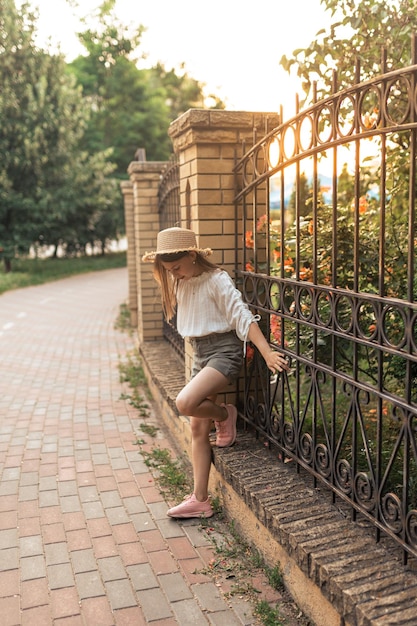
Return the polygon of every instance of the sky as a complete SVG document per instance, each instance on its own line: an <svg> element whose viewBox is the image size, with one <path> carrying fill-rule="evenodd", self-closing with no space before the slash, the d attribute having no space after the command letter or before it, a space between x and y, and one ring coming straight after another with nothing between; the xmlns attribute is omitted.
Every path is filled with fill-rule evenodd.
<svg viewBox="0 0 417 626"><path fill-rule="evenodd" d="M290 56L295 49L307 47L320 29L329 24L330 18L318 0L255 0L249 3L242 0L211 0L205 3L194 0L116 0L116 14L123 23L141 24L147 29L142 38L141 50L148 56L142 67L149 67L160 61L169 69L178 69L183 62L188 74L206 86L206 93L213 92L225 102L228 110L276 112L283 105L285 119L294 114L296 90L301 93L297 80L291 77L278 65L282 54ZM51 39L70 60L84 51L74 34L82 29L76 15L85 16L101 4L100 0L81 0L82 9L71 9L67 0L29 0L40 11L38 25L40 43Z"/></svg>

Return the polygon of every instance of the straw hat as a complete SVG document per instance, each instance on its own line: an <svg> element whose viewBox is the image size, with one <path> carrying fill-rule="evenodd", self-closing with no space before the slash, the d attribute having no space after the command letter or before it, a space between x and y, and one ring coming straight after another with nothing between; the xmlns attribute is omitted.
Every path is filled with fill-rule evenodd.
<svg viewBox="0 0 417 626"><path fill-rule="evenodd" d="M198 247L195 233L190 230L178 227L173 227L159 231L157 238L157 251L147 252L143 255L142 260L146 262L154 261L157 255L164 254L173 254L188 251L194 251L206 256L210 255L213 251L209 248L202 249Z"/></svg>

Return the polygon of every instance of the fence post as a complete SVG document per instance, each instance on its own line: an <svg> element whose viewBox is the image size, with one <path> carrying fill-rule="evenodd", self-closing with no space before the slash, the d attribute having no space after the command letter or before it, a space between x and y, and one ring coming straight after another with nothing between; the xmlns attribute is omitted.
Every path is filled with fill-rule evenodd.
<svg viewBox="0 0 417 626"><path fill-rule="evenodd" d="M157 286L152 276L152 264L145 264L140 260L145 252L154 249L157 233L159 229L158 192L160 177L166 162L133 161L129 166L128 171L130 177L131 193L126 183L122 185L125 203L127 238L131 256L128 257L128 263L132 263L132 269L129 265L129 294L136 292L136 325L139 345L147 341L156 340L162 338L162 313L160 299ZM133 214L130 220L129 212Z"/></svg>
<svg viewBox="0 0 417 626"><path fill-rule="evenodd" d="M242 233L236 233L237 224L241 225L242 221L236 221L234 203L235 191L234 167L236 162L253 143L258 130L260 138L279 124L279 115L274 113L240 112L191 109L170 124L169 132L179 163L180 197L182 226L190 228L196 232L201 246L213 248L213 261L224 267L233 278L236 261L236 242L243 237ZM186 376L189 375L190 357L190 347L186 345Z"/></svg>
<svg viewBox="0 0 417 626"><path fill-rule="evenodd" d="M128 283L128 306L130 317L130 323L132 327L136 328L138 323L137 318L138 303L137 292L137 278L135 256L135 240L134 217L133 186L131 181L122 181L120 186L123 195L126 237L128 242L127 251Z"/></svg>

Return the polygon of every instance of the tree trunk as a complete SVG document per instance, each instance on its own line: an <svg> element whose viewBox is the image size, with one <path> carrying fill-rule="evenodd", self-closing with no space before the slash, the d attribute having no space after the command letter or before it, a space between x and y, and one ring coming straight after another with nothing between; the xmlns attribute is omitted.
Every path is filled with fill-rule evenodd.
<svg viewBox="0 0 417 626"><path fill-rule="evenodd" d="M7 273L11 272L12 267L11 266L11 259L9 258L4 258L4 263L5 273Z"/></svg>

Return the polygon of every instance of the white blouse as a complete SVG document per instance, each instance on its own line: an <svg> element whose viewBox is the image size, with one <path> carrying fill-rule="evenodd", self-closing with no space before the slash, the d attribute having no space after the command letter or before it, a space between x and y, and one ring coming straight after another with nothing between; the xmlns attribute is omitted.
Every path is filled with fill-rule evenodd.
<svg viewBox="0 0 417 626"><path fill-rule="evenodd" d="M226 271L220 269L210 272L204 272L200 275L186 280L182 279L178 282L177 301L177 328L182 337L201 337L213 333L223 333L235 329L237 336L246 343L250 324L260 318L251 313L247 305L243 302L241 294Z"/></svg>

